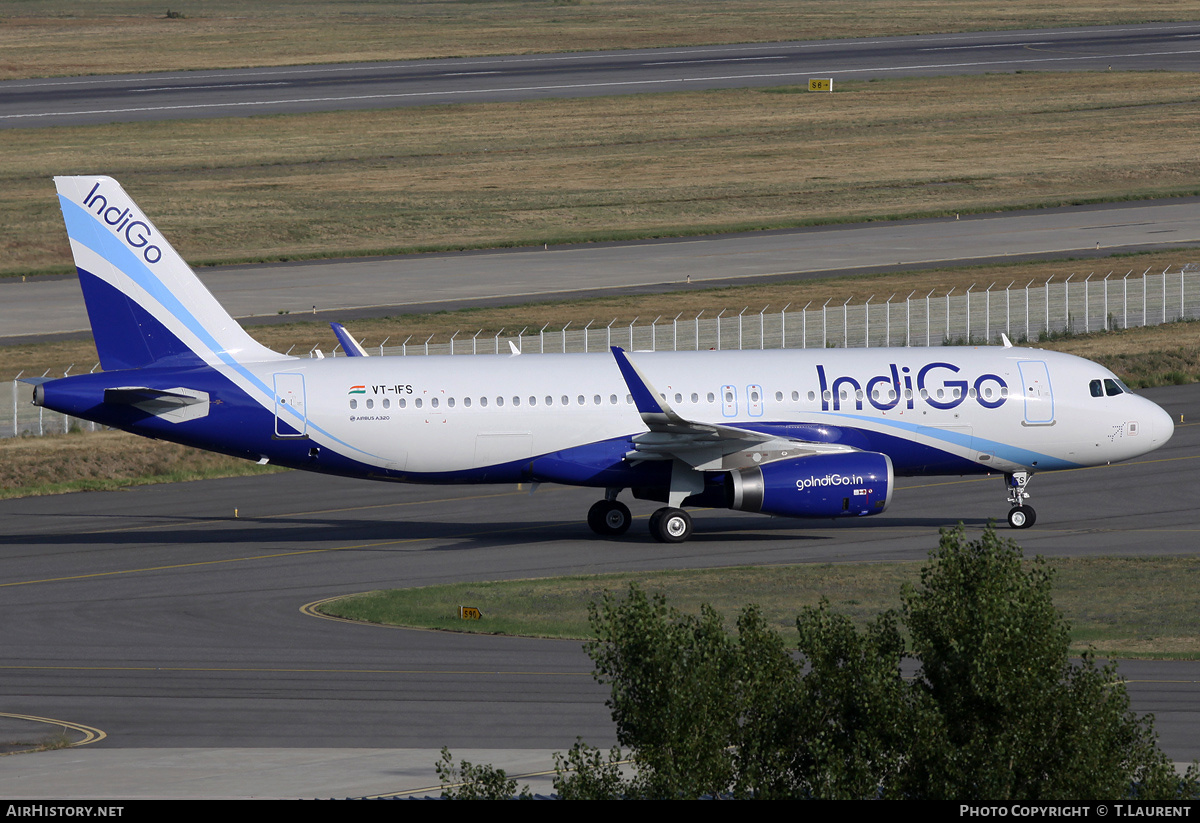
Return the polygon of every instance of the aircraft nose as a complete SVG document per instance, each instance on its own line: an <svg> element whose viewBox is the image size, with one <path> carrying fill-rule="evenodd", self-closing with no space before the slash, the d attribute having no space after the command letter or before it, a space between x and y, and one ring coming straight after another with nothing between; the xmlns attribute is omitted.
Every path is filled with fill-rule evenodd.
<svg viewBox="0 0 1200 823"><path fill-rule="evenodd" d="M1148 407L1144 415L1143 428L1155 448L1164 444L1174 435L1174 424L1170 415L1156 404L1151 401L1146 400Z"/></svg>

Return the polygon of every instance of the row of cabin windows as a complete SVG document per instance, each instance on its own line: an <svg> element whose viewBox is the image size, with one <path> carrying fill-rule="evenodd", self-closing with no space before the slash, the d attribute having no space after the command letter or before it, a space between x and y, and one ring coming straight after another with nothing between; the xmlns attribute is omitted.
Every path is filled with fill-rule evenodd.
<svg viewBox="0 0 1200 823"><path fill-rule="evenodd" d="M507 402L518 407L525 403L530 406L539 406L539 397L531 396L524 400L519 396L513 396L508 401L502 396L498 396L491 400L487 397L481 397L476 400L470 397L463 398L461 402L463 407L470 408L475 402L481 407L488 407L490 403L502 408ZM424 408L426 398L398 398L395 402L396 407L403 409L409 406L419 409ZM435 396L428 398L428 408L439 409L444 401L446 408L455 408L457 403L454 397L442 398ZM591 401L593 405L599 406L605 404L605 399L600 395L594 395ZM379 400L381 408L389 409L393 406L390 397ZM620 401L618 395L612 394L607 397L608 405L617 405ZM555 406L555 397L547 395L541 402L547 406ZM576 405L588 405L588 397L579 394L576 399ZM365 399L365 409L375 409L375 399ZM562 405L571 405L571 398L564 394L558 402ZM351 409L358 409L358 399L350 399L349 404ZM624 403L632 405L633 400L631 395L626 395Z"/></svg>
<svg viewBox="0 0 1200 823"><path fill-rule="evenodd" d="M499 408L505 406L506 400L502 395L490 401L488 397L480 397L477 401L468 396L462 399L463 407L470 408L475 402L481 407L488 407L490 402ZM882 389L876 388L871 393L873 399L890 401L898 399L894 388ZM960 398L962 394L960 387L949 389L937 389L933 394L938 400ZM865 399L864 391L841 388L838 398L842 401ZM414 408L423 409L425 398L396 398L396 408L405 409L410 402ZM512 396L508 401L513 407L520 407L524 401L529 406L539 406L539 398L531 395L523 401L520 396ZM992 386L984 386L982 396L990 401L997 393ZM444 398L428 397L429 408L439 409ZM725 390L723 399L726 404L736 403L733 391ZM752 388L749 399L752 404L758 404L761 398L758 390ZM591 405L600 406L605 404L605 398L598 394L591 397ZM586 395L577 395L574 405L585 406L590 404ZM392 409L392 399L383 397L379 402L382 409ZM672 397L675 404L685 403L685 394L676 392ZM554 396L546 395L541 402L546 406L554 406L556 402ZM687 396L691 404L701 403L700 395L694 392ZM620 401L617 394L607 396L607 405L617 405ZM564 406L571 406L571 398L563 394L557 403ZM456 398L449 397L444 399L446 408L456 408ZM711 405L717 398L715 392L708 392L704 399ZM376 400L370 398L365 400L365 408L374 410ZM801 397L800 391L791 391L790 396L791 401L798 402ZM358 399L351 398L348 405L352 410L360 408ZM807 400L814 403L817 398L815 391L807 391ZM832 391L826 390L821 396L827 402L833 399ZM784 391L775 391L776 402L784 402ZM905 401L914 397L911 389L904 389L903 394ZM923 389L919 391L921 398L928 399L932 393ZM1008 388L1002 387L998 391L1000 397L1008 397ZM632 395L625 394L624 401L628 406L633 404ZM1099 381L1093 381L1092 391L1094 396L1102 396L1095 393ZM967 394L973 398L978 395L973 387Z"/></svg>

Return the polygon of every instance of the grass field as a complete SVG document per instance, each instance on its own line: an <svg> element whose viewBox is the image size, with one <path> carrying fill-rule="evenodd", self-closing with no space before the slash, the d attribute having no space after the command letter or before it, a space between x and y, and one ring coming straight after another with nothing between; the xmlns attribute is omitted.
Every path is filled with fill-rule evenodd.
<svg viewBox="0 0 1200 823"><path fill-rule="evenodd" d="M104 172L116 176L185 257L194 262L263 260L659 236L1200 193L1200 157L1194 140L1200 119L1200 85L1195 74L1058 73L867 81L842 84L836 94L812 95L791 87L267 117L0 131L0 225L5 226L0 274L71 270L51 175Z"/></svg>
<svg viewBox="0 0 1200 823"><path fill-rule="evenodd" d="M860 627L884 609L899 609L901 586L918 584L922 563L849 563L694 570L462 584L376 592L332 601L318 607L322 613L371 622L453 630L579 638L591 637L587 616L588 606L606 591L624 592L633 581L649 592L662 593L672 605L688 613L698 614L702 602L713 605L732 627L737 613L747 603L760 604L765 618L789 640L794 638L795 618L803 606L814 606L824 597L835 611L849 615ZM1054 602L1072 625L1073 648L1080 651L1092 645L1103 655L1197 658L1200 648L1192 605L1200 598L1200 558L1053 558L1048 564L1056 569ZM459 605L478 607L484 616L481 621L463 621L456 618Z"/></svg>
<svg viewBox="0 0 1200 823"><path fill-rule="evenodd" d="M1083 0L1071 4L1029 0L1009 0L1003 4L952 2L948 0L851 0L822 5L790 3L777 0L590 0L422 0L403 2L336 0L283 0L251 4L232 0L115 0L101 4L59 0L0 0L0 79L47 76L358 61L390 61L422 58L868 36L1200 19L1198 0L1148 0L1134 4L1117 0Z"/></svg>
<svg viewBox="0 0 1200 823"><path fill-rule="evenodd" d="M40 437L0 438L0 499L79 491L111 490L136 485L269 473L280 469L171 443L153 440L122 432L96 432Z"/></svg>

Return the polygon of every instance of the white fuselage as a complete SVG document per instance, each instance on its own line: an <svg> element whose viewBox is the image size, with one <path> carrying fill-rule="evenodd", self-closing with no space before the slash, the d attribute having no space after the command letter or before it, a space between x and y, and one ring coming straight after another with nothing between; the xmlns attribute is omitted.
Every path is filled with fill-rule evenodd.
<svg viewBox="0 0 1200 823"><path fill-rule="evenodd" d="M1170 419L1154 404L1132 393L1095 397L1089 393L1089 382L1113 377L1107 369L1076 357L1032 348L946 348L638 353L629 355L679 415L698 422L786 431L788 425L809 424L835 432L852 431L892 457L900 474L923 473L901 448L886 448L892 439L944 451L987 471L1050 470L1125 460L1161 446L1173 431ZM565 355L345 358L272 363L261 376L267 385L290 385L303 392L304 432L313 440L373 464L414 474L469 470L644 432L645 427L611 355Z"/></svg>

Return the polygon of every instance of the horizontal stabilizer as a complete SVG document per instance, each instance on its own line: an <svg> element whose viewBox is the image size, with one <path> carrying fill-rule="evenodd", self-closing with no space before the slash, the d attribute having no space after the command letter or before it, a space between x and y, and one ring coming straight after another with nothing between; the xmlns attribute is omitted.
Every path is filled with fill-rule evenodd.
<svg viewBox="0 0 1200 823"><path fill-rule="evenodd" d="M104 390L104 402L108 404L131 406L151 415L176 423L202 418L209 414L209 393L185 388L175 388L164 390L145 387L118 387Z"/></svg>

